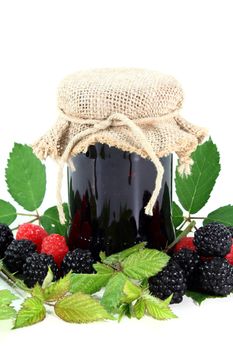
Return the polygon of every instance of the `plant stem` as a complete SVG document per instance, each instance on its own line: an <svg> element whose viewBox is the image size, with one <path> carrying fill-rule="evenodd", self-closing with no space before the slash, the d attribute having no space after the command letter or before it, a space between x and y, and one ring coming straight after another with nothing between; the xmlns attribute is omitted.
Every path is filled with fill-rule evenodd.
<svg viewBox="0 0 233 350"><path fill-rule="evenodd" d="M25 213L21 213L17 212L17 215L22 216L28 216L37 218L39 216L37 214L33 214L27 213L29 214Z"/></svg>
<svg viewBox="0 0 233 350"><path fill-rule="evenodd" d="M26 287L23 282L22 282L13 275L15 274L11 274L4 266L1 266L1 268L0 272L7 278L6 280L9 284L17 287L25 292L30 292L30 288Z"/></svg>
<svg viewBox="0 0 233 350"><path fill-rule="evenodd" d="M178 243L180 239L186 236L187 236L188 232L189 234L195 226L196 224L196 222L194 220L189 223L189 224L181 234L166 248L166 251L170 250L174 245Z"/></svg>
<svg viewBox="0 0 233 350"><path fill-rule="evenodd" d="M32 223L38 220L37 216L36 218L33 219L25 223ZM16 227L12 228L12 232L13 231L19 228L20 225L19 225Z"/></svg>
<svg viewBox="0 0 233 350"><path fill-rule="evenodd" d="M206 217L202 217L190 216L190 219L193 220L202 220L206 219Z"/></svg>

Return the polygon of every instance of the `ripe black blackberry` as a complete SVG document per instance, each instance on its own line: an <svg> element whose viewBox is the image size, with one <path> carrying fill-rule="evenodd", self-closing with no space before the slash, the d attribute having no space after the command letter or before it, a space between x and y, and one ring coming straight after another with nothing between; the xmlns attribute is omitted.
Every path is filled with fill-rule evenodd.
<svg viewBox="0 0 233 350"><path fill-rule="evenodd" d="M13 240L14 239L13 234L9 227L8 226L4 224L0 224L0 259L2 259L6 250L9 245Z"/></svg>
<svg viewBox="0 0 233 350"><path fill-rule="evenodd" d="M57 280L59 276L59 272L56 264L53 257L44 253L39 254L36 252L26 258L26 262L23 265L23 279L25 284L30 288L34 287L34 286L37 282L41 285L42 285L48 271L49 266L50 267L52 271L54 276L53 281Z"/></svg>
<svg viewBox="0 0 233 350"><path fill-rule="evenodd" d="M25 263L27 257L36 251L36 246L32 241L28 240L13 240L6 250L4 256L4 262L9 271L13 273L15 272L22 273L23 264Z"/></svg>
<svg viewBox="0 0 233 350"><path fill-rule="evenodd" d="M200 257L195 251L185 248L184 248L174 253L172 257L172 260L176 262L181 268L184 272L186 279L187 285L188 287L192 285L194 273L197 271L198 266L200 262Z"/></svg>
<svg viewBox="0 0 233 350"><path fill-rule="evenodd" d="M217 223L210 223L196 230L194 237L194 243L196 247L199 254L203 256L216 256L223 257L229 253L231 247L232 241L232 236L230 232L225 225Z"/></svg>
<svg viewBox="0 0 233 350"><path fill-rule="evenodd" d="M233 227L231 226L227 226L227 228L230 232L232 236L233 239Z"/></svg>
<svg viewBox="0 0 233 350"><path fill-rule="evenodd" d="M78 248L74 250L67 253L63 260L63 261L61 265L61 272L63 276L65 275L71 270L75 273L93 273L94 271L92 266L95 261L94 260L90 251Z"/></svg>
<svg viewBox="0 0 233 350"><path fill-rule="evenodd" d="M220 257L216 257L212 259L201 263L199 269L198 278L198 282L200 290L207 293L211 295L225 296L229 294L229 293L233 291L233 268L228 262L225 258Z"/></svg>
<svg viewBox="0 0 233 350"><path fill-rule="evenodd" d="M186 291L187 290L186 279L183 271L177 263L171 259L166 267L155 276L149 278L149 289L152 295L159 298L163 300L173 294L172 298L171 303L179 303L181 302Z"/></svg>

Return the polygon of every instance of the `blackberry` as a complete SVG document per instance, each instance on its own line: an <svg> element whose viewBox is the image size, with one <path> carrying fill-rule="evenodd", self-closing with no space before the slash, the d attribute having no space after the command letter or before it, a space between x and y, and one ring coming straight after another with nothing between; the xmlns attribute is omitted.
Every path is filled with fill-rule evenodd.
<svg viewBox="0 0 233 350"><path fill-rule="evenodd" d="M196 230L194 237L194 243L196 247L199 254L203 256L216 256L223 257L229 253L232 243L232 237L231 232L227 229L225 225L217 223L210 223Z"/></svg>
<svg viewBox="0 0 233 350"><path fill-rule="evenodd" d="M187 288L185 275L183 271L177 263L171 259L165 268L156 275L149 278L149 289L151 294L163 300L173 294L172 298L171 303L180 303L182 300Z"/></svg>
<svg viewBox="0 0 233 350"><path fill-rule="evenodd" d="M25 263L27 257L36 251L36 246L32 241L26 240L13 240L6 250L4 256L4 262L9 271L14 273L15 272L22 273L23 264Z"/></svg>
<svg viewBox="0 0 233 350"><path fill-rule="evenodd" d="M54 278L53 279L54 281L58 279L59 275L59 272L56 264L53 257L44 253L39 254L36 252L31 255L27 257L25 262L23 265L23 279L25 284L30 288L34 287L34 286L37 282L41 285L42 285L48 271L49 266L50 267L53 273Z"/></svg>
<svg viewBox="0 0 233 350"><path fill-rule="evenodd" d="M227 226L227 228L230 232L233 239L233 227L231 226Z"/></svg>
<svg viewBox="0 0 233 350"><path fill-rule="evenodd" d="M174 261L179 265L184 272L186 279L187 285L188 287L193 284L192 283L194 275L194 274L197 270L198 266L200 262L200 257L195 251L185 248L184 248L173 254L172 259Z"/></svg>
<svg viewBox="0 0 233 350"><path fill-rule="evenodd" d="M62 264L61 265L61 271L62 275L66 275L71 269L74 273L93 273L94 271L92 266L95 261L94 260L90 251L78 248L74 250L67 253L63 260Z"/></svg>
<svg viewBox="0 0 233 350"><path fill-rule="evenodd" d="M13 234L9 227L8 226L4 224L0 224L0 259L2 259L6 250L9 245L13 240L14 239Z"/></svg>
<svg viewBox="0 0 233 350"><path fill-rule="evenodd" d="M204 262L200 265L199 269L198 278L198 282L200 290L207 293L212 295L225 296L229 294L229 293L233 291L233 268L228 262L225 258L219 257L214 258Z"/></svg>

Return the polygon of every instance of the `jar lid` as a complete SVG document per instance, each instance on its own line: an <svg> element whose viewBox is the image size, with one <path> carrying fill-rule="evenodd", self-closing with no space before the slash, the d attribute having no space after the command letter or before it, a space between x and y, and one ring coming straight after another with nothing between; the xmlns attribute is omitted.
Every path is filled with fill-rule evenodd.
<svg viewBox="0 0 233 350"><path fill-rule="evenodd" d="M175 151L179 158L179 172L188 176L192 162L190 155L207 135L206 129L193 125L180 116L180 112L183 102L183 91L177 80L171 76L150 70L129 68L120 68L118 69L101 69L81 71L66 77L60 84L58 88L58 119L54 126L41 138L33 145L33 149L39 158L45 159L48 155L59 161L59 166L57 186L57 192L58 206L61 222L65 220L62 209L60 190L64 164L71 161L72 156L87 151L88 146L100 142L130 152L134 152L152 161L157 169L154 191L145 209L145 214L153 215L153 207L160 190L163 174L163 167L158 159Z"/></svg>

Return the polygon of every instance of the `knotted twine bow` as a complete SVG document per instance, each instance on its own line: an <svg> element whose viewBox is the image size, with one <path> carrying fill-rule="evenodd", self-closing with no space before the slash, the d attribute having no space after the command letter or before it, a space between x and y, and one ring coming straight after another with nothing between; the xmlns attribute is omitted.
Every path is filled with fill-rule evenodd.
<svg viewBox="0 0 233 350"><path fill-rule="evenodd" d="M79 118L77 122L75 117L66 115L61 109L60 112L60 116L70 122L85 124L90 125L89 128L80 132L72 138L66 147L64 152L58 162L57 187L56 192L58 213L61 224L64 224L66 220L63 208L62 202L61 189L63 176L63 172L65 164L70 162L69 161L72 150L76 145L80 141L87 136L97 133L102 130L105 130L112 127L124 126L128 126L132 133L141 144L142 147L154 165L157 171L157 175L155 179L154 188L150 199L144 208L147 215L153 215L153 208L161 189L164 170L159 158L155 153L151 145L147 140L146 136L140 126L141 125L149 125L154 126L162 121L163 123L165 119L171 119L174 113L170 113L165 116L156 118L143 118L132 120L127 116L121 113L116 113L112 114L106 119L102 120ZM190 172L190 167L192 164L192 159L188 156L180 158L179 163L179 173L188 175Z"/></svg>

